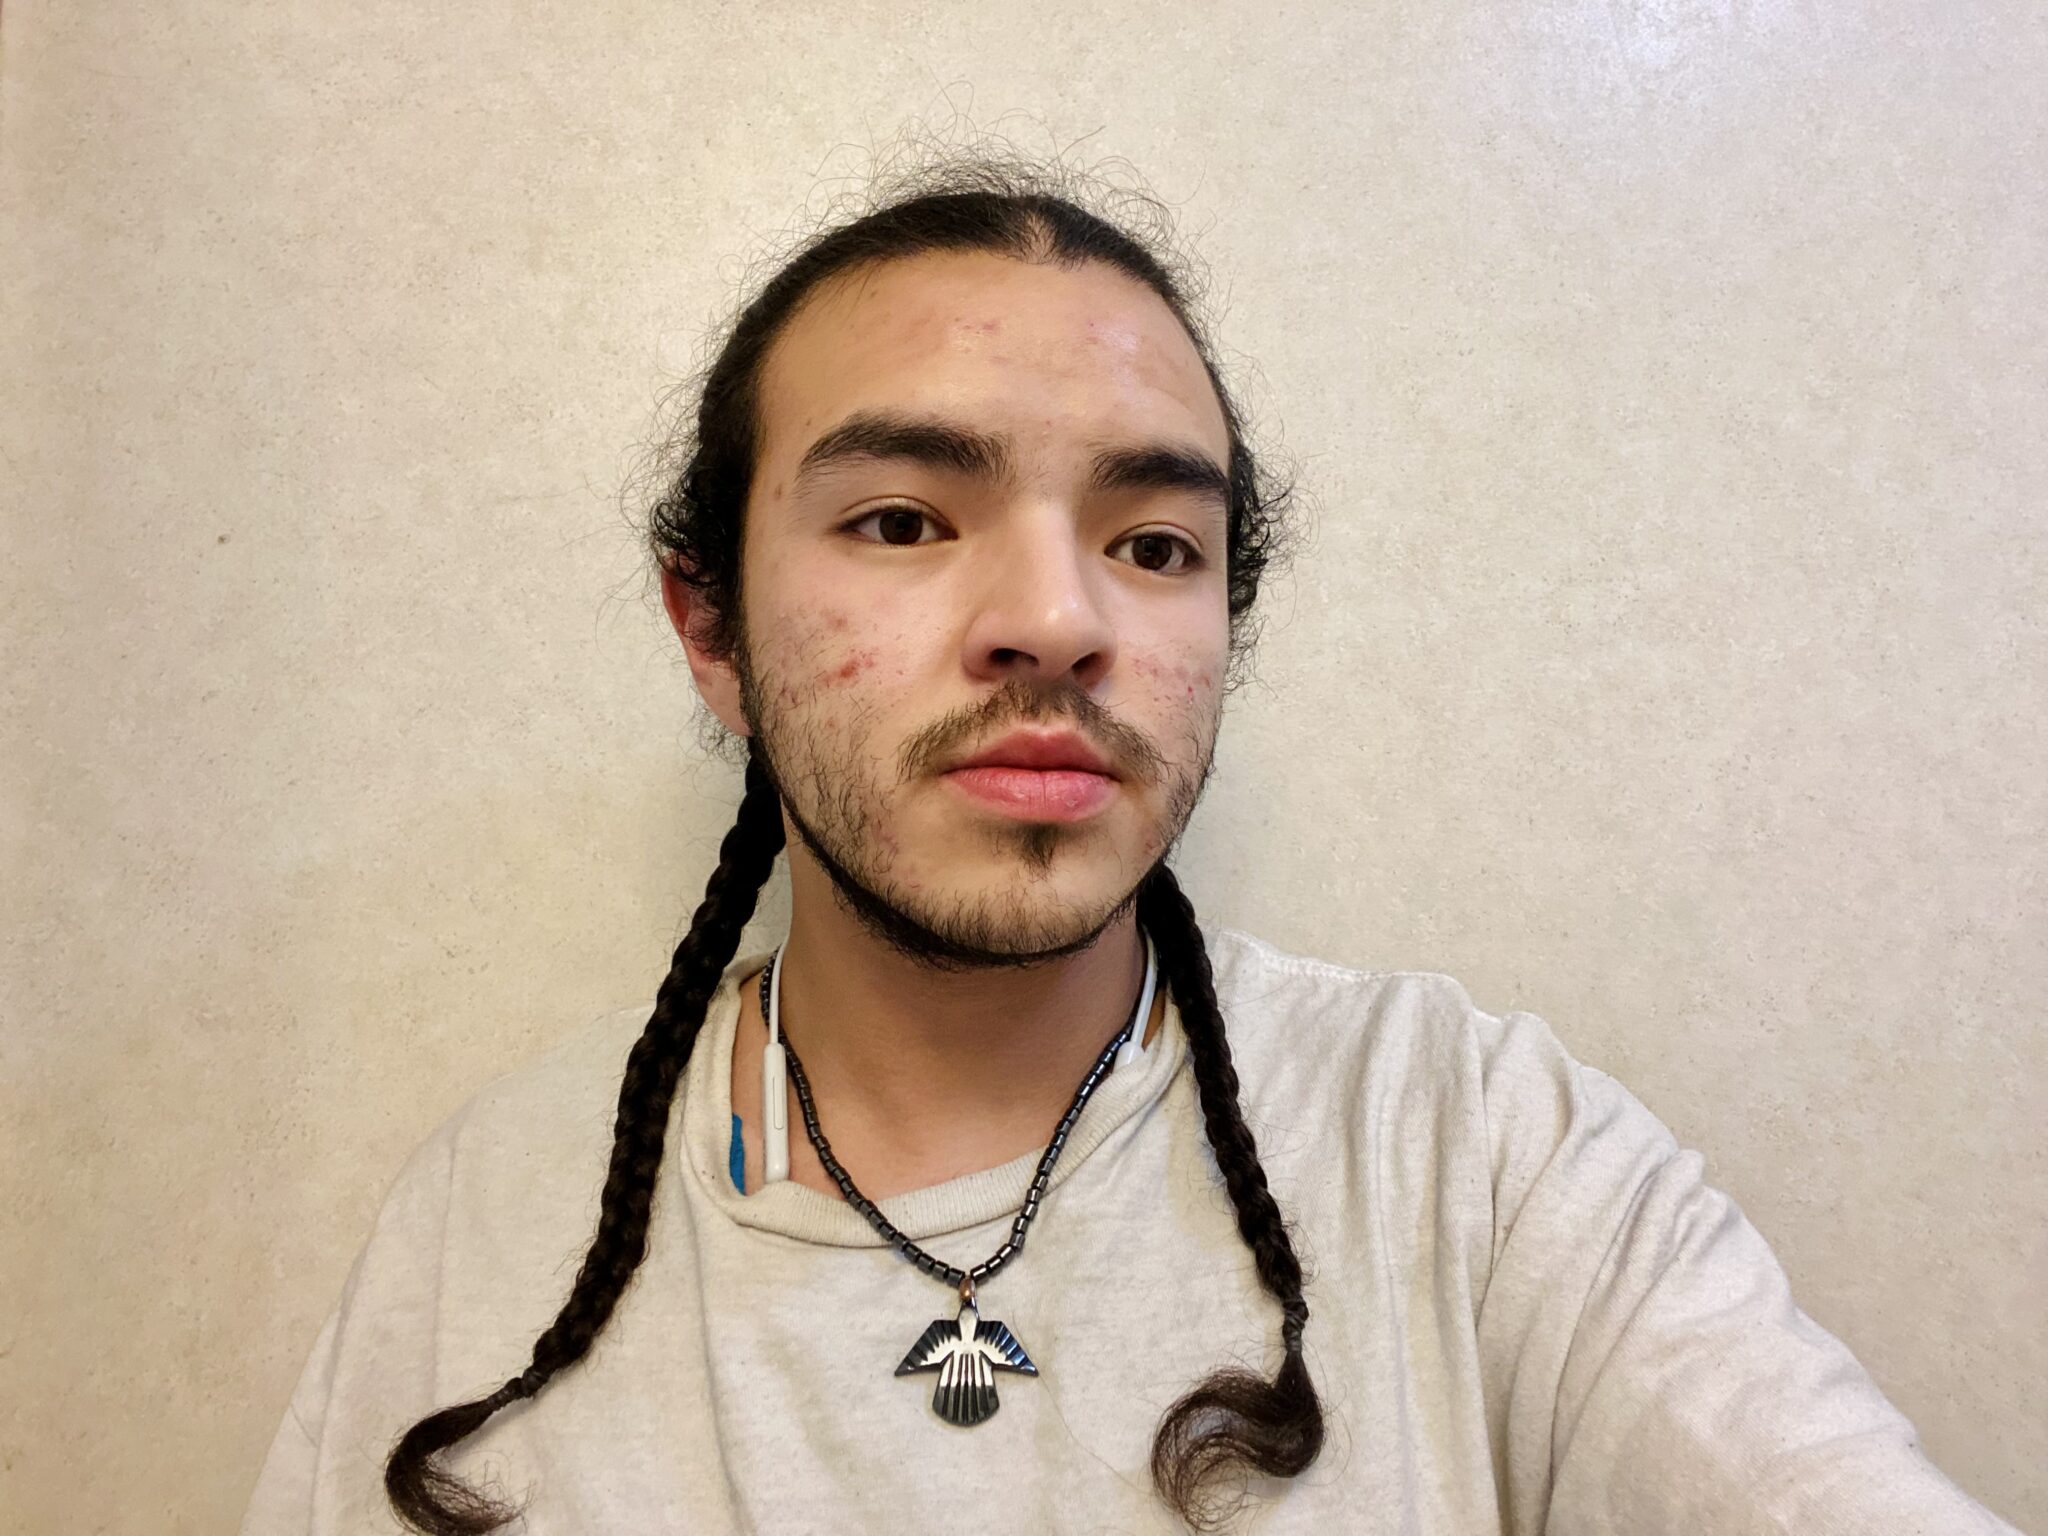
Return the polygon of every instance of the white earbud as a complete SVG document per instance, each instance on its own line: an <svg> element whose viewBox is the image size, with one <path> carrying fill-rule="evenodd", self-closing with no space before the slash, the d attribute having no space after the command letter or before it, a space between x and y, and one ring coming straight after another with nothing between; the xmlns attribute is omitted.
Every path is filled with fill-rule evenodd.
<svg viewBox="0 0 2048 1536"><path fill-rule="evenodd" d="M771 972L768 1025L769 1041L764 1050L762 1074L763 1113L764 1183L786 1181L789 1176L789 1155L786 1051L780 1041L779 1009L785 941L776 951Z"/></svg>
<svg viewBox="0 0 2048 1536"><path fill-rule="evenodd" d="M776 951L770 976L768 1018L769 1041L765 1047L762 1067L764 1183L786 1181L789 1176L789 1143L786 1051L780 1040L780 998L785 942ZM1157 978L1156 958L1150 940L1140 929L1146 957L1146 969L1131 1034L1119 1048L1114 1064L1120 1069L1140 1061L1144 1054L1143 1040L1155 994Z"/></svg>
<svg viewBox="0 0 2048 1536"><path fill-rule="evenodd" d="M1130 1037L1120 1046L1116 1059L1116 1066L1122 1069L1141 1060L1145 1050L1143 1039L1148 1023L1155 993L1157 975L1156 960L1149 937L1141 927L1140 932L1146 958L1145 974Z"/></svg>

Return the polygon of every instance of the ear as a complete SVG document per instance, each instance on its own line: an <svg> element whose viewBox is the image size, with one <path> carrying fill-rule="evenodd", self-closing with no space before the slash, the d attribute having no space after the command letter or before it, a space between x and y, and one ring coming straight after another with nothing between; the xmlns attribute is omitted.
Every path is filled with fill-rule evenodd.
<svg viewBox="0 0 2048 1536"><path fill-rule="evenodd" d="M745 721L737 672L729 661L713 658L698 641L697 632L702 626L701 598L696 591L664 562L660 563L664 607L682 643L698 693L725 727L742 738L752 735Z"/></svg>

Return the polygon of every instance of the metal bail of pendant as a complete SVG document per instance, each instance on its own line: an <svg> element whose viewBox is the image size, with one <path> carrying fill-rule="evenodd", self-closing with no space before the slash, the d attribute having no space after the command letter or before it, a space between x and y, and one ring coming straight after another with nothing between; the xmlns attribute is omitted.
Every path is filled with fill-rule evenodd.
<svg viewBox="0 0 2048 1536"><path fill-rule="evenodd" d="M963 1306L976 1307L978 1316L978 1309L976 1297L976 1289L972 1273L964 1273L959 1289L960 1300Z"/></svg>

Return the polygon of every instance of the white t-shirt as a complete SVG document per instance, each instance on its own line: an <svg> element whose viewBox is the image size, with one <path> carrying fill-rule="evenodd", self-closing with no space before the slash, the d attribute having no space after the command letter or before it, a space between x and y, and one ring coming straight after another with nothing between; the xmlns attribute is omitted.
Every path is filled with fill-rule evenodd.
<svg viewBox="0 0 2048 1536"><path fill-rule="evenodd" d="M1240 1531L1589 1536L2016 1533L1939 1472L1849 1350L1796 1307L1774 1255L1730 1198L1701 1181L1703 1162L1611 1077L1574 1061L1535 1014L1487 1015L1450 976L1342 969L1222 929L1206 931L1247 1123L1307 1274L1306 1359L1327 1419L1321 1457L1294 1480L1253 1479ZM1074 1126L1024 1248L981 1292L981 1316L1008 1325L1041 1374L998 1374L999 1412L968 1428L933 1413L934 1375L893 1373L930 1321L955 1315L952 1289L915 1268L843 1201L787 1181L744 1195L730 1173L730 1075L740 979L768 958L757 949L728 966L678 1091L644 1262L590 1354L448 1452L449 1469L524 1504L527 1536L753 1531L1163 1532L1182 1529L1152 1492L1147 1463L1159 1418L1182 1392L1225 1363L1271 1373L1279 1361L1279 1305L1261 1289L1207 1142L1176 1008L1140 1061L1103 1079ZM483 1090L421 1146L398 1177L308 1362L257 1484L244 1536L346 1536L398 1531L380 1480L391 1444L428 1412L485 1395L519 1372L566 1296L594 1228L624 1061L649 1009L609 1016ZM971 1268L1002 1244L1039 1159L1033 1155L880 1203L887 1218L940 1261Z"/></svg>

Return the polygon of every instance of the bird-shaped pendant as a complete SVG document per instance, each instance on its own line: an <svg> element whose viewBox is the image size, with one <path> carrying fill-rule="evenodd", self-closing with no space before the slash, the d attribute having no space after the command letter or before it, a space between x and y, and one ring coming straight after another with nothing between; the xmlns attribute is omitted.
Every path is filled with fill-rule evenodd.
<svg viewBox="0 0 2048 1536"><path fill-rule="evenodd" d="M955 1320L934 1320L895 1370L898 1376L931 1369L939 1373L932 1406L941 1417L958 1426L972 1426L991 1418L999 1407L993 1372L1004 1370L1035 1376L1039 1371L1003 1321L981 1321L975 1302L964 1297Z"/></svg>

